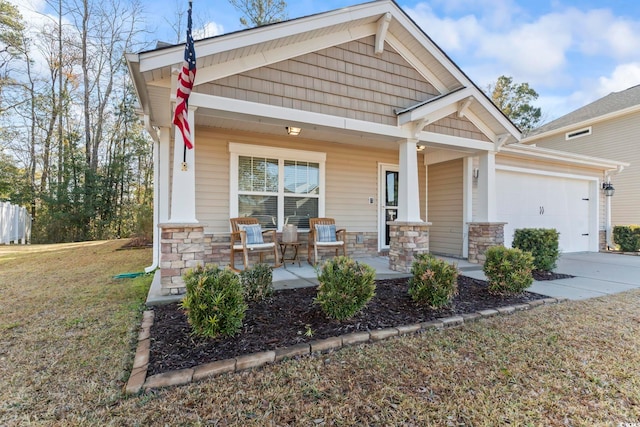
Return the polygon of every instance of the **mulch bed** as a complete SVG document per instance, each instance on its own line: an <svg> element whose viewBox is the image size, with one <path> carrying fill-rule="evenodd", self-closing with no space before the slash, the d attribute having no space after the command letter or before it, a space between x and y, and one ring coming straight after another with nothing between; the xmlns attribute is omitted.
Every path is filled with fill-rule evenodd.
<svg viewBox="0 0 640 427"><path fill-rule="evenodd" d="M150 356L148 374L152 375L173 370L188 368L217 360L222 360L256 352L271 350L353 332L379 329L416 323L503 306L524 303L545 297L527 292L513 296L498 296L489 294L486 282L459 275L458 282L458 294L448 308L436 310L416 305L409 296L407 279L377 280L376 295L363 311L350 320L340 322L326 318L319 306L313 304L316 288L302 288L276 291L274 295L264 301L249 304L241 332L230 338L207 339L192 335L186 316L177 303L154 307L155 317L151 332ZM309 330L313 336L306 336Z"/></svg>

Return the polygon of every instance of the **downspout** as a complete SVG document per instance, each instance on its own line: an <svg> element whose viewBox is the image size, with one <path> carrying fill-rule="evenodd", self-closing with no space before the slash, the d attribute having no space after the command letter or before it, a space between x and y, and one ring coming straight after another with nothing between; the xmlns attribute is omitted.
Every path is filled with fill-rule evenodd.
<svg viewBox="0 0 640 427"><path fill-rule="evenodd" d="M152 272L158 268L160 255L159 220L159 210L157 205L159 198L159 188L160 184L159 173L159 153L160 139L156 130L151 125L149 115L144 114L143 119L145 129L151 137L153 141L153 156L154 178L153 229L153 253L152 264L144 269L146 273Z"/></svg>

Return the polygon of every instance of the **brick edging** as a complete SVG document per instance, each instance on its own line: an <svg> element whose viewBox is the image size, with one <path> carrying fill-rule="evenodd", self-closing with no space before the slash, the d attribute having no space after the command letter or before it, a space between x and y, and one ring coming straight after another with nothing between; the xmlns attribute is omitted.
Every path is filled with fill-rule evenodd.
<svg viewBox="0 0 640 427"><path fill-rule="evenodd" d="M481 319L501 315L508 315L519 311L528 310L539 306L564 302L568 298L545 298L521 304L506 306L453 316L419 323L369 331L355 332L339 336L304 343L268 351L259 352L228 359L216 361L190 368L166 372L147 377L149 354L149 330L153 320L153 311L145 311L138 342L138 346L131 375L125 390L127 394L135 394L142 390L186 384L226 373L237 372L248 369L260 367L270 363L278 362L284 359L299 356L304 356L319 352L336 350L348 346L385 340L392 337L421 332L432 329L443 329L461 326L466 323L476 322Z"/></svg>
<svg viewBox="0 0 640 427"><path fill-rule="evenodd" d="M125 388L125 392L128 394L134 394L139 392L146 380L147 376L148 366L150 351L150 329L154 320L154 312L151 310L144 311L140 330L138 337L138 343L131 374Z"/></svg>

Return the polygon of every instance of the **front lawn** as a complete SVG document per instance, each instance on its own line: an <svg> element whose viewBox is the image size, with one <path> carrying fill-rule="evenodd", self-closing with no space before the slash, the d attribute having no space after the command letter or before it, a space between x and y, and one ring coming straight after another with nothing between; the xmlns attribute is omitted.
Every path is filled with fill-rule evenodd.
<svg viewBox="0 0 640 427"><path fill-rule="evenodd" d="M111 280L114 274L138 271L151 262L151 250L115 251L124 242L101 242L16 253L0 247L0 425L345 425L570 425L574 426L615 425L640 420L640 290L582 302L567 302L470 323L460 328L395 338L374 344L351 347L338 352L302 358L184 386L152 391L128 398L121 394L132 362L133 344L139 324L140 303L145 296L148 279Z"/></svg>

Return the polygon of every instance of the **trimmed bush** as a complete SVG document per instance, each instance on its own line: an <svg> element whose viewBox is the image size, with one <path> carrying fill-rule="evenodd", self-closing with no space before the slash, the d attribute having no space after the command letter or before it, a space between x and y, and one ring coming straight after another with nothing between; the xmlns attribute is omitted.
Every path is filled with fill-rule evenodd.
<svg viewBox="0 0 640 427"><path fill-rule="evenodd" d="M324 313L330 318L338 320L349 319L362 310L375 294L375 270L369 266L344 256L339 256L325 262L318 273L319 284L316 297L313 301L320 305Z"/></svg>
<svg viewBox="0 0 640 427"><path fill-rule="evenodd" d="M525 252L517 248L506 248L502 246L495 246L489 248L485 253L486 259L483 270L488 280L489 292L493 294L515 294L520 293L533 284L533 278L531 273L533 268L533 257L530 252Z"/></svg>
<svg viewBox="0 0 640 427"><path fill-rule="evenodd" d="M418 255L412 265L411 271L412 276L409 280L409 288L408 293L416 303L420 304L427 305L433 308L439 308L449 304L458 291L457 284L458 272L456 266L436 258L430 254L423 253Z"/></svg>
<svg viewBox="0 0 640 427"><path fill-rule="evenodd" d="M194 334L208 337L227 336L232 336L241 329L247 306L244 300L242 284L239 276L227 269L222 270L216 265L204 267L199 266L185 274L184 279L186 286L186 294L180 305L185 311Z"/></svg>
<svg viewBox="0 0 640 427"><path fill-rule="evenodd" d="M268 264L260 263L253 266L253 267L245 270L240 273L241 280L245 299L251 301L258 301L263 300L273 293L272 275L273 277L272 269Z"/></svg>
<svg viewBox="0 0 640 427"><path fill-rule="evenodd" d="M619 246L621 251L626 252L634 252L640 250L640 225L629 225L627 226L614 226L613 231L613 239L615 243Z"/></svg>
<svg viewBox="0 0 640 427"><path fill-rule="evenodd" d="M557 261L559 257L559 233L554 229L530 228L524 229L515 229L512 246L526 252L530 252L534 258L534 269L538 270L547 271L553 270L556 266Z"/></svg>

